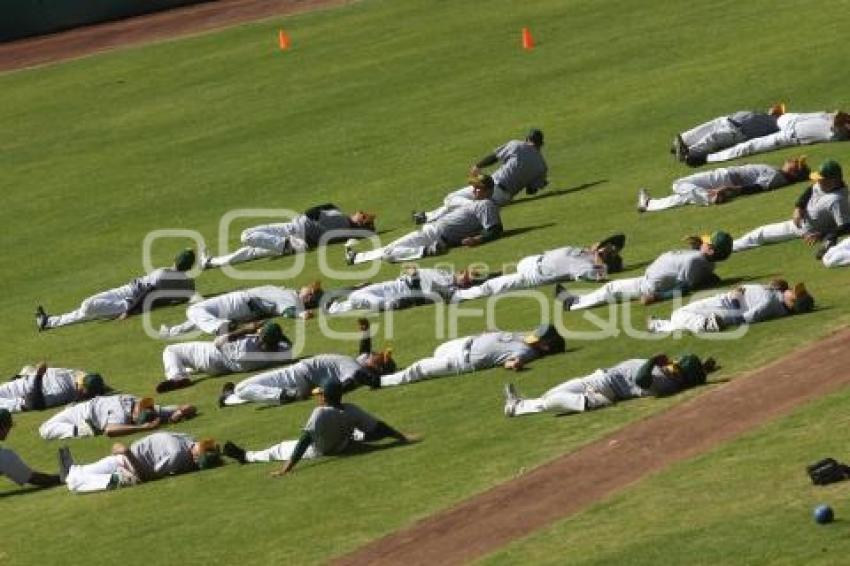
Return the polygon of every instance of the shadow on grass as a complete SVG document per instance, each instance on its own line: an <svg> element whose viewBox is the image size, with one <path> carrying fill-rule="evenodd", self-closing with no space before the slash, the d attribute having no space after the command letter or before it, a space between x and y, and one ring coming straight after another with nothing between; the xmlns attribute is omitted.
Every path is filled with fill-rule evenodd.
<svg viewBox="0 0 850 566"><path fill-rule="evenodd" d="M554 223L550 223L528 226L506 230L503 233L501 237L502 239L521 235L529 232L541 229L551 227L557 224L553 222Z"/></svg>
<svg viewBox="0 0 850 566"><path fill-rule="evenodd" d="M549 190L545 189L535 195L519 200L512 201L511 205L513 206L521 204L540 200L550 198L567 195L585 190L601 184L608 183L607 178L598 180L567 188Z"/></svg>
<svg viewBox="0 0 850 566"><path fill-rule="evenodd" d="M58 487L63 487L61 486L40 487L38 486L29 486L13 491L0 493L0 499L11 497L27 495L33 492L41 491Z"/></svg>

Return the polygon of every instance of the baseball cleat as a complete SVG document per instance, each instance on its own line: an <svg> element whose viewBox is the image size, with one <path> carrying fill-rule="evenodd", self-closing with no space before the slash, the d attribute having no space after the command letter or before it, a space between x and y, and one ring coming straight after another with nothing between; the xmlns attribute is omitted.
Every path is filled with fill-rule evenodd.
<svg viewBox="0 0 850 566"><path fill-rule="evenodd" d="M641 213L646 212L649 203L650 197L646 189L640 188L638 194L638 199L637 210Z"/></svg>
<svg viewBox="0 0 850 566"><path fill-rule="evenodd" d="M285 237L281 246L280 255L284 256L293 254L294 252L289 237Z"/></svg>
<svg viewBox="0 0 850 566"><path fill-rule="evenodd" d="M564 286L560 283L556 283L554 290L555 297L556 301L562 302L562 306L564 311L569 311L577 299L575 295L570 294Z"/></svg>
<svg viewBox="0 0 850 566"><path fill-rule="evenodd" d="M199 264L200 264L202 270L207 270L213 267L211 263L212 262L212 258L203 248L200 252Z"/></svg>
<svg viewBox="0 0 850 566"><path fill-rule="evenodd" d="M220 408L226 407L225 401L228 397L234 393L235 387L234 382L226 382L222 387L220 394L218 398L218 404Z"/></svg>
<svg viewBox="0 0 850 566"><path fill-rule="evenodd" d="M347 265L354 265L357 253L351 248L346 248L344 252L345 256L345 261Z"/></svg>
<svg viewBox="0 0 850 566"><path fill-rule="evenodd" d="M720 332L722 329L722 325L721 321L719 317L716 313L714 313L707 317L705 323L704 328L706 332Z"/></svg>
<svg viewBox="0 0 850 566"><path fill-rule="evenodd" d="M68 446L63 446L58 449L59 471L60 482L65 484L70 468L74 465L74 461Z"/></svg>
<svg viewBox="0 0 850 566"><path fill-rule="evenodd" d="M156 393L163 393L187 387L191 386L192 382L190 378L180 378L178 379L161 381L156 387Z"/></svg>
<svg viewBox="0 0 850 566"><path fill-rule="evenodd" d="M427 217L425 212L412 212L412 218L413 222L417 225L421 225L427 223Z"/></svg>
<svg viewBox="0 0 850 566"><path fill-rule="evenodd" d="M682 162L686 161L688 157L688 148L682 139L681 135L677 135L674 139L673 143L674 145L674 151L677 161Z"/></svg>
<svg viewBox="0 0 850 566"><path fill-rule="evenodd" d="M238 461L241 465L246 463L246 451L232 442L228 441L223 445L223 453L227 456Z"/></svg>
<svg viewBox="0 0 850 566"><path fill-rule="evenodd" d="M694 156L688 155L684 161L687 165L692 167L696 167L704 165L707 161L704 156Z"/></svg>
<svg viewBox="0 0 850 566"><path fill-rule="evenodd" d="M39 332L43 331L47 328L48 316L41 305L38 305L36 310L35 317L37 328Z"/></svg>
<svg viewBox="0 0 850 566"><path fill-rule="evenodd" d="M654 316L649 316L647 319L646 327L648 332L657 332L657 327L656 329L657 322L657 318Z"/></svg>

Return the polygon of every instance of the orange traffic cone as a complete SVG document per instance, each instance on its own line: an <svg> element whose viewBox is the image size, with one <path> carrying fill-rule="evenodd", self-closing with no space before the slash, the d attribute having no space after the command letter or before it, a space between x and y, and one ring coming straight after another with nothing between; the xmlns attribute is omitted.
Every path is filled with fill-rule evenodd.
<svg viewBox="0 0 850 566"><path fill-rule="evenodd" d="M527 27L522 27L522 47L526 50L530 50L534 48L534 41L532 35Z"/></svg>
<svg viewBox="0 0 850 566"><path fill-rule="evenodd" d="M289 48L291 44L289 36L281 29L279 32L278 41L279 39L279 47L281 50L285 50Z"/></svg>

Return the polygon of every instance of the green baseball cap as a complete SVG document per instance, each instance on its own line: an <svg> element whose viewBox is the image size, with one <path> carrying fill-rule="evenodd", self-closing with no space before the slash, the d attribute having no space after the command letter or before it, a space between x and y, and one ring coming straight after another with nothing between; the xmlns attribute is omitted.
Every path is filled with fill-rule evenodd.
<svg viewBox="0 0 850 566"><path fill-rule="evenodd" d="M262 342L270 346L275 346L283 340L284 336L281 327L276 323L267 320L262 326L259 333L259 336Z"/></svg>
<svg viewBox="0 0 850 566"><path fill-rule="evenodd" d="M12 417L11 412L6 409L0 409L0 427L4 428L8 428L12 426Z"/></svg>
<svg viewBox="0 0 850 566"><path fill-rule="evenodd" d="M194 265L196 257L195 252L191 249L187 248L176 254L174 261L175 268L179 271L188 271Z"/></svg>
<svg viewBox="0 0 850 566"><path fill-rule="evenodd" d="M684 354L677 360L676 364L680 370L682 379L690 386L706 383L706 375L701 361L698 356L691 354Z"/></svg>
<svg viewBox="0 0 850 566"><path fill-rule="evenodd" d="M87 373L82 380L82 385L87 392L93 395L101 395L105 390L105 383L101 375L96 373Z"/></svg>
<svg viewBox="0 0 850 566"><path fill-rule="evenodd" d="M824 179L839 179L843 177L842 169L840 165L836 160L828 159L821 164L817 171L811 173L810 180L817 181Z"/></svg>
<svg viewBox="0 0 850 566"><path fill-rule="evenodd" d="M702 236L702 241L711 245L714 249L713 261L721 261L726 259L732 254L733 240L729 233L722 231L716 231L709 235Z"/></svg>

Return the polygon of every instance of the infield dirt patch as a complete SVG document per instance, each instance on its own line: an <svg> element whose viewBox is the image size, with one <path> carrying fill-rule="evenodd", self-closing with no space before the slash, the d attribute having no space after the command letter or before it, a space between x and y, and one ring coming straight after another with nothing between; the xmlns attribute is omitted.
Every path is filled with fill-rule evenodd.
<svg viewBox="0 0 850 566"><path fill-rule="evenodd" d="M836 391L850 383L850 330L843 330L760 369L730 381L657 415L638 422L445 511L424 519L405 529L378 540L336 560L335 564L457 564L472 561L556 521L565 518L671 464L707 451L794 409L801 404ZM588 415L573 418L594 418Z"/></svg>
<svg viewBox="0 0 850 566"><path fill-rule="evenodd" d="M138 44L211 30L249 21L351 3L353 0L219 0L116 21L78 28L63 32L0 44L0 71L24 68L83 56L124 46Z"/></svg>

